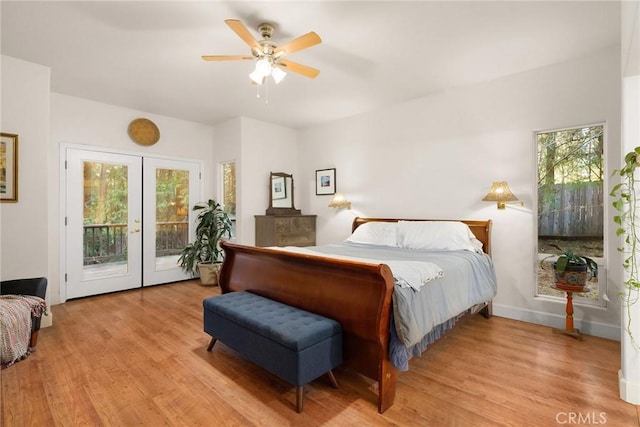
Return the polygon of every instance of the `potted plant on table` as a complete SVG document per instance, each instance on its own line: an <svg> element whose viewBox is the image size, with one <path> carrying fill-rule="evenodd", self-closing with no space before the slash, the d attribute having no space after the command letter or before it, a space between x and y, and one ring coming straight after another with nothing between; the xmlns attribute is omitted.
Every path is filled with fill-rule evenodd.
<svg viewBox="0 0 640 427"><path fill-rule="evenodd" d="M196 221L195 240L184 247L177 262L183 270L195 277L198 272L202 285L214 285L218 283L218 274L221 268L224 254L219 245L222 238L231 238L232 224L228 214L224 212L223 207L213 199L209 199L206 203L202 202L194 205L193 211L197 212Z"/></svg>
<svg viewBox="0 0 640 427"><path fill-rule="evenodd" d="M553 265L556 285L559 289L569 291L582 291L588 279L597 277L598 269L598 264L592 259L588 257L576 254L570 250L565 250L554 244L550 245L561 251ZM541 265L547 259L557 255L551 255L541 260Z"/></svg>

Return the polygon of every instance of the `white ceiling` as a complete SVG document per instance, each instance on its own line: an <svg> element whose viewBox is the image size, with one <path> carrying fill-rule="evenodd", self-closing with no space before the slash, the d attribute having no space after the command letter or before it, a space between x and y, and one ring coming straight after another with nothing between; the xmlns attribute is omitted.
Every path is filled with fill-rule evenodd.
<svg viewBox="0 0 640 427"><path fill-rule="evenodd" d="M351 1L294 2L128 1L0 1L2 54L51 67L51 91L211 125L231 117L246 116L294 128L300 128L334 120L463 85L486 81L590 54L620 43L620 5L613 1L552 2L414 1L405 2ZM290 60L322 70L316 80L290 73L280 85L269 84L268 105L264 92L258 100L255 87L249 83L248 75L253 68L252 61L206 62L199 57L204 54L250 54L249 48L223 21L228 18L241 19L258 40L257 25L265 21L277 26L272 40L283 43L313 30L321 36L323 44L286 56Z"/></svg>

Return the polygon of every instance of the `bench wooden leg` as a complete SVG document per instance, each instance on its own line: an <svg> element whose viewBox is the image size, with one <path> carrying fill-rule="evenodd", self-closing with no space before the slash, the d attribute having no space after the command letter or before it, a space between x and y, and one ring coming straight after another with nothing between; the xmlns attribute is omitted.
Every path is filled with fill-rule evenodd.
<svg viewBox="0 0 640 427"><path fill-rule="evenodd" d="M297 387L296 388L296 410L299 414L303 412L303 386L299 386Z"/></svg>
<svg viewBox="0 0 640 427"><path fill-rule="evenodd" d="M211 350L216 342L217 340L214 338L212 338L207 348L207 351L211 351Z"/></svg>
<svg viewBox="0 0 640 427"><path fill-rule="evenodd" d="M338 388L338 384L332 371L333 370L329 370L327 373L328 376L331 383L334 388Z"/></svg>
<svg viewBox="0 0 640 427"><path fill-rule="evenodd" d="M299 414L303 412L303 386L299 386L297 387L296 388L296 410ZM328 370L327 374L331 383L334 388L338 388L338 384L332 371L333 370Z"/></svg>

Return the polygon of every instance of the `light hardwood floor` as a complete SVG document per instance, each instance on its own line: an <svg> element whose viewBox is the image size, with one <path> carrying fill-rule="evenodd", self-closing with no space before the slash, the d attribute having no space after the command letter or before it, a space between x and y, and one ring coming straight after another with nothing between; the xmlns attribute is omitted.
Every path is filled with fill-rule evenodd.
<svg viewBox="0 0 640 427"><path fill-rule="evenodd" d="M587 336L582 342L552 332L549 328L496 317L488 320L476 315L466 320L410 365L410 371L399 373L395 404L383 415L376 413L375 383L341 367L334 372L341 388L334 390L323 376L305 387L304 413L295 413L295 388L247 361L219 342L210 353L205 350L210 338L202 331L202 299L219 293L218 287L204 287L193 281L81 299L52 307L54 326L41 330L36 353L1 372L2 427L33 426L282 426L352 425L435 426L537 426L582 425L640 426L640 409L618 399L619 342Z"/></svg>

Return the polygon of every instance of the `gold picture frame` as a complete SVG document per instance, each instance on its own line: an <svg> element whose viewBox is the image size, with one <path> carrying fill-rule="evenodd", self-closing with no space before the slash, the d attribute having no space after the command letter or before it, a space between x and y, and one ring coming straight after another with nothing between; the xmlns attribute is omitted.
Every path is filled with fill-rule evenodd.
<svg viewBox="0 0 640 427"><path fill-rule="evenodd" d="M18 134L0 133L0 202L12 202L14 203L18 201Z"/></svg>

